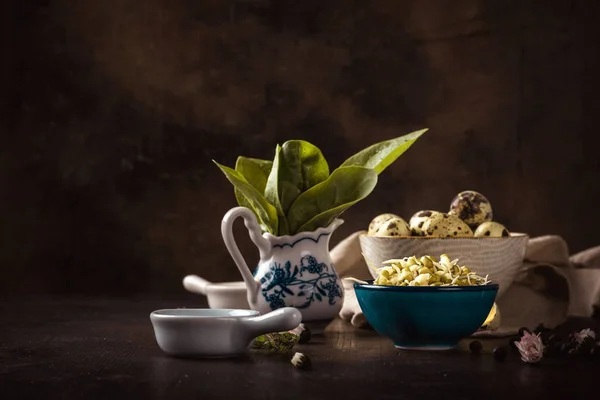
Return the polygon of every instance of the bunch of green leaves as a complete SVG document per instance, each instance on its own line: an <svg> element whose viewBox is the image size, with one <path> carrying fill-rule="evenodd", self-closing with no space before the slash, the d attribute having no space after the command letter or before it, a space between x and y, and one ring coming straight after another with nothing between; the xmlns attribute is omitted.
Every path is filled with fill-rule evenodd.
<svg viewBox="0 0 600 400"><path fill-rule="evenodd" d="M423 129L403 136L374 144L351 156L331 173L327 162L320 149L307 141L299 140L291 140L276 146L274 160L266 160L239 156L234 169L220 164L213 160L233 185L238 204L248 208L254 212L263 230L277 236L290 235L327 226L351 206L368 196L376 186L378 175L406 151L428 129Z"/></svg>
<svg viewBox="0 0 600 400"><path fill-rule="evenodd" d="M267 350L274 352L279 352L283 353L291 351L292 349L299 341L300 336L292 332L287 331L285 332L279 332L269 333L255 337L251 348Z"/></svg>

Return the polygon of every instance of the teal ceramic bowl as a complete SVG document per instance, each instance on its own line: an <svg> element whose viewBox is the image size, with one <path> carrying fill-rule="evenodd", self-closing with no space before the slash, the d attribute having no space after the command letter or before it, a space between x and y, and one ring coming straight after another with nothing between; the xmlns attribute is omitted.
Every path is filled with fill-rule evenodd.
<svg viewBox="0 0 600 400"><path fill-rule="evenodd" d="M446 350L455 348L460 340L476 332L481 326L491 310L499 288L498 284L490 284L478 286L431 287L389 286L373 285L371 280L368 284L355 283L354 287L357 299L366 319L378 333L392 340L396 347L402 349L429 350Z"/></svg>

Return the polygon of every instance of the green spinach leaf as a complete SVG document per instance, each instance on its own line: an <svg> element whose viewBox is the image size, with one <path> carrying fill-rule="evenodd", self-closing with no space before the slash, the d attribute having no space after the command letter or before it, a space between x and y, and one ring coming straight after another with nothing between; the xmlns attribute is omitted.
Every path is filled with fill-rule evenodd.
<svg viewBox="0 0 600 400"><path fill-rule="evenodd" d="M246 180L250 184L260 193L264 195L267 179L272 168L273 162L269 160L265 160L240 156L239 156L236 162L235 170L239 172ZM245 197L239 189L235 188L235 195L239 205L251 208Z"/></svg>
<svg viewBox="0 0 600 400"><path fill-rule="evenodd" d="M286 216L281 202L281 198L292 190L296 197L295 188L291 187L287 181L281 180L279 177L283 162L281 152L281 146L277 145L272 168L268 177L265 189L265 198L270 204L274 205L278 216L278 230L277 235L281 236L289 234L289 229Z"/></svg>
<svg viewBox="0 0 600 400"><path fill-rule="evenodd" d="M239 156L236 162L235 170L239 172L247 181L261 193L264 193L265 188L269 174L274 163L270 160L265 160L254 158Z"/></svg>
<svg viewBox="0 0 600 400"><path fill-rule="evenodd" d="M392 163L401 155L424 133L429 129L425 129L416 131L400 137L380 142L370 146L350 157L340 167L356 165L373 169L379 174Z"/></svg>
<svg viewBox="0 0 600 400"><path fill-rule="evenodd" d="M351 156L337 169L330 174L329 167L320 150L309 142L298 140L291 140L276 148L274 161L249 158L240 156L236 162L235 170L221 165L214 161L234 187L238 204L249 208L255 213L263 230L279 236L312 230L327 226L347 209L370 194L377 183L378 175L406 151L428 129L423 129L397 138L377 143Z"/></svg>
<svg viewBox="0 0 600 400"><path fill-rule="evenodd" d="M327 179L329 175L329 168L327 162L319 149L310 143L302 140L288 140L281 146L277 146L275 157L265 190L265 196L268 201L276 206L279 218L279 235L284 235L289 233L286 216L292 204L300 194L317 184Z"/></svg>
<svg viewBox="0 0 600 400"><path fill-rule="evenodd" d="M338 167L332 173L328 179L316 185L299 195L292 205L287 215L290 230L292 234L303 231L308 231L327 226L337 217L347 209L370 194L376 185L378 179L377 174L373 169L359 166Z"/></svg>
<svg viewBox="0 0 600 400"><path fill-rule="evenodd" d="M281 171L285 174L284 178L288 180L298 188L300 192L304 192L315 185L326 180L329 176L329 167L327 161L318 147L306 141L300 140L289 140L282 145L282 153L285 169ZM294 199L285 208L289 208Z"/></svg>
<svg viewBox="0 0 600 400"><path fill-rule="evenodd" d="M250 206L249 208L255 213L263 231L269 232L277 236L278 228L278 220L277 211L274 206L270 204L258 190L247 181L241 173L233 169L220 164L213 160L214 163L219 167L226 177L243 196Z"/></svg>

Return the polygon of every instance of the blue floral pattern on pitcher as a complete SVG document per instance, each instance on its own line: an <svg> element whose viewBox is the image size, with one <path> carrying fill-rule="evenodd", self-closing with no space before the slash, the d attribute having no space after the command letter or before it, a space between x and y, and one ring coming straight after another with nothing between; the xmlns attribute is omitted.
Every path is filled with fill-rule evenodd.
<svg viewBox="0 0 600 400"><path fill-rule="evenodd" d="M322 302L326 298L330 305L335 304L337 299L342 297L342 291L337 282L337 277L332 264L330 268L326 263L319 263L315 256L307 255L301 258L299 266L295 265L292 271L292 263L288 260L282 267L281 263L273 262L269 265L269 270L260 280L262 294L272 310L278 309L286 306L285 300L286 296L294 296L306 298L304 303L295 307L301 309L306 308L316 301Z"/></svg>

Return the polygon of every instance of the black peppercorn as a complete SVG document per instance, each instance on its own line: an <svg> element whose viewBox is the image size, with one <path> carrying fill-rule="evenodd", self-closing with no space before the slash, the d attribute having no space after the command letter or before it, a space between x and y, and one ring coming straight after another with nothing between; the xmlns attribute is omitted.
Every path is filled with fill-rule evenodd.
<svg viewBox="0 0 600 400"><path fill-rule="evenodd" d="M475 340L477 341L472 341L469 346L470 351L474 354L480 354L483 347L481 343L482 342Z"/></svg>
<svg viewBox="0 0 600 400"><path fill-rule="evenodd" d="M501 345L494 348L493 353L494 358L498 361L504 361L508 354L508 350L507 352L506 346Z"/></svg>

